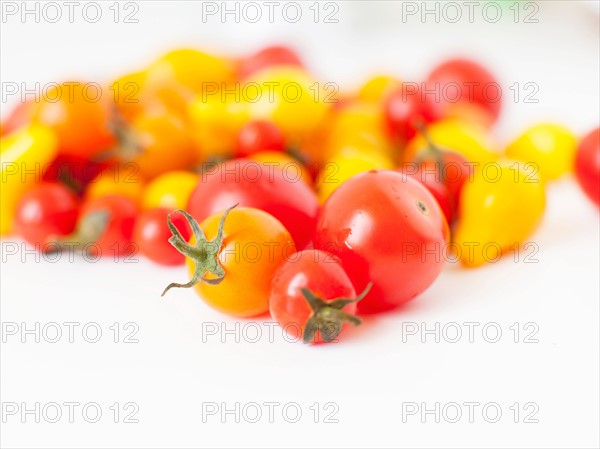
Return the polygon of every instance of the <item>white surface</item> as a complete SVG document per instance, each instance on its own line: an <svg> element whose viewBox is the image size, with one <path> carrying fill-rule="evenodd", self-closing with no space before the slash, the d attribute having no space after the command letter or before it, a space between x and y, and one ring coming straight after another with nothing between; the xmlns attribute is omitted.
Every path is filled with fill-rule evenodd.
<svg viewBox="0 0 600 449"><path fill-rule="evenodd" d="M4 416L0 444L6 447L599 447L599 215L569 178L549 187L547 213L541 228L531 239L539 249L532 264L507 258L478 270L465 271L450 263L433 286L417 300L401 310L367 320L362 328L345 335L341 343L313 348L286 342L277 328L271 342L265 323L256 319L264 333L257 343L207 335L203 323L223 324L232 330L237 322L213 311L189 291L174 291L166 301L158 296L166 283L187 278L184 268L166 269L143 260L128 264L106 260L93 264L81 260L37 261L34 254L7 255L8 240L2 241L1 310L2 323L98 323L104 334L97 344L84 342L78 327L73 344L65 336L57 343L21 343L18 336L7 336L1 352L1 399L2 403L98 402L104 415L96 425L83 421L79 408L72 424L65 417L57 424L22 422L18 416ZM241 53L271 41L296 43L321 79L353 86L378 67L409 80L424 75L433 62L445 54L466 53L485 61L497 72L504 86L532 81L540 85L539 104L507 103L496 136L504 142L533 120L555 119L582 133L599 123L598 16L572 2L541 2L537 24L488 23L480 19L471 24L401 22L397 2L340 4L339 24L315 24L307 19L293 25L278 19L274 24L202 23L199 3L189 2L140 2L139 24L90 23L2 23L1 81L57 81L69 77L106 78L143 63L161 50L183 42ZM277 407L274 422L236 423L231 415L224 425L217 415L202 420L202 403L298 402L304 415L297 424L286 422ZM402 403L434 403L498 402L503 416L495 425L485 421L478 406L473 424L465 415L459 423L435 422L431 414L424 425L416 415L403 422ZM421 340L404 332L411 323L424 323L429 329L451 323L480 322L470 344L465 325L460 342ZM113 423L110 404L138 403L137 424ZM112 343L111 324L136 322L138 343ZM522 342L525 322L538 326L537 343L513 343L512 324L519 323ZM487 343L480 330L487 323L497 323L503 332L499 343ZM537 423L523 423L525 402L538 404ZM336 402L338 423L324 423L324 403ZM314 424L311 404L321 404L320 422ZM522 411L517 424L510 406L518 401ZM2 102L3 115L12 102Z"/></svg>

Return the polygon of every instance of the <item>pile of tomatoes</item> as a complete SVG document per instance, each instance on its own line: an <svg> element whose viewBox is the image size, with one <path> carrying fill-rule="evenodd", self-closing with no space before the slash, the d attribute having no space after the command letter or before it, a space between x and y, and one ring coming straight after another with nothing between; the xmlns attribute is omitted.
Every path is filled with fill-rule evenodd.
<svg viewBox="0 0 600 449"><path fill-rule="evenodd" d="M452 59L437 65L420 84L382 75L370 79L356 91L338 92L336 84L315 81L293 49L276 45L239 58L216 56L192 49L178 49L163 56L138 72L127 74L104 85L79 81L59 83L45 90L41 98L20 103L1 123L2 190L0 234L16 234L42 252L77 250L87 257L142 255L162 265L188 264L192 280L166 287L193 287L209 305L232 316L247 317L270 313L288 333L301 333L305 342L334 341L345 326L361 322L357 315L388 311L416 297L432 284L449 258L470 267L492 262L527 241L540 223L545 209L545 185L573 171L584 192L598 205L600 201L600 130L595 129L581 139L560 124L542 123L529 128L500 151L489 141L489 131L501 114L500 84L486 68L469 59Z"/></svg>

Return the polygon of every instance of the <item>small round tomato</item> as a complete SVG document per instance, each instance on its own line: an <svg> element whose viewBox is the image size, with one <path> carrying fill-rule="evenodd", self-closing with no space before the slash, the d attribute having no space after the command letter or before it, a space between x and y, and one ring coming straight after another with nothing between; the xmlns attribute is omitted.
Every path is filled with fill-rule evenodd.
<svg viewBox="0 0 600 449"><path fill-rule="evenodd" d="M313 183L313 178L309 169L300 161L288 153L277 151L260 151L262 152L255 153L248 157L248 159L254 161L262 163L268 167L275 167L281 169L284 173L285 178L292 182L296 182L297 180L301 180L312 187Z"/></svg>
<svg viewBox="0 0 600 449"><path fill-rule="evenodd" d="M148 183L144 190L142 198L142 208L145 210L157 208L164 208L172 210L177 209L182 209L186 207L192 192L198 184L199 176L195 173L187 171L171 171L158 176Z"/></svg>
<svg viewBox="0 0 600 449"><path fill-rule="evenodd" d="M271 285L271 293L269 302L271 315L285 331L292 335L302 336L304 343L330 342L335 340L347 323L357 325L361 323L360 319L353 315L356 309L356 304L362 297L355 298L355 291L352 283L336 258L326 252L315 250L306 250L297 253L284 262L276 273Z"/></svg>
<svg viewBox="0 0 600 449"><path fill-rule="evenodd" d="M51 164L45 167L42 178L44 182L55 183L59 182L65 185L78 194L82 194L89 183L98 177L103 170L107 168L108 164L94 162L80 156L70 155L58 155Z"/></svg>
<svg viewBox="0 0 600 449"><path fill-rule="evenodd" d="M512 159L516 159L529 164L533 164L540 173L543 179L547 181L556 179L564 174L572 172L577 145L577 137L565 127L557 124L544 123L533 126L528 129L506 148L506 156Z"/></svg>
<svg viewBox="0 0 600 449"><path fill-rule="evenodd" d="M79 204L77 199L71 191L61 184L42 183L24 195L18 205L15 217L15 226L18 233L30 244L42 247L55 239L69 234L74 230L77 220Z"/></svg>
<svg viewBox="0 0 600 449"><path fill-rule="evenodd" d="M371 78L360 87L357 96L358 100L362 102L373 103L379 103L383 101L395 90L401 86L401 82L394 77L386 75L378 75Z"/></svg>
<svg viewBox="0 0 600 449"><path fill-rule="evenodd" d="M265 314L268 310L272 279L276 270L284 260L297 251L289 233L279 221L267 213L253 208L238 208L234 210L232 206L225 210L210 216L199 225L193 217L183 210L175 211L183 214L188 220L195 235L189 243L172 227L174 247L187 257L188 265L192 280L186 284L171 283L164 291L163 296L171 287L194 287L200 297L212 307L226 314L241 317L248 317Z"/></svg>
<svg viewBox="0 0 600 449"><path fill-rule="evenodd" d="M356 291L362 291L371 280L374 287L358 305L358 311L365 313L371 313L391 309L419 295L435 280L441 271L445 261L444 254L449 235L448 226L441 210L431 193L419 182L398 172L373 170L353 177L337 189L322 206L318 221L315 248L331 252L341 260L342 265L352 281Z"/></svg>
<svg viewBox="0 0 600 449"><path fill-rule="evenodd" d="M101 87L96 83L89 83L78 81L63 83L48 91L41 103L37 104L34 112L33 121L49 127L53 130L58 140L59 153L90 158L100 152L111 148L115 142L114 138L109 128L109 106L101 99Z"/></svg>
<svg viewBox="0 0 600 449"><path fill-rule="evenodd" d="M137 252L137 247L132 240L134 223L139 209L134 202L125 196L113 195L90 199L85 201L81 210L75 235L68 240L83 246L84 250L93 255L104 256L112 256L129 255Z"/></svg>
<svg viewBox="0 0 600 449"><path fill-rule="evenodd" d="M179 215L172 216L169 225L167 218L170 212L170 209L157 208L140 213L136 220L133 233L135 243L139 249L140 253L154 262L163 265L180 265L184 263L185 257L174 247L170 244L169 239L172 234L169 227L170 225L175 226L182 236L185 241L189 240L192 234L191 228L183 216Z"/></svg>
<svg viewBox="0 0 600 449"><path fill-rule="evenodd" d="M239 74L240 78L245 78L265 68L280 65L288 65L302 67L303 65L301 60L297 54L291 49L289 47L281 46L270 46L264 48L240 61L239 70Z"/></svg>
<svg viewBox="0 0 600 449"><path fill-rule="evenodd" d="M411 89L406 85L402 85L402 87L392 92L387 99L384 105L384 112L386 125L389 136L399 145L403 146L417 134L418 127L427 123L430 123L433 119L431 112L430 97L424 95L417 89Z"/></svg>
<svg viewBox="0 0 600 449"><path fill-rule="evenodd" d="M217 166L208 166L201 176L197 186L191 196L187 209L194 218L201 220L228 207L232 204L260 209L274 216L287 228L299 248L304 248L313 238L318 208L318 201L312 189L294 175L276 167L268 167L263 164L245 159L234 159Z"/></svg>
<svg viewBox="0 0 600 449"><path fill-rule="evenodd" d="M285 143L283 135L277 126L269 122L263 121L254 121L245 125L240 131L237 138L236 157L246 157L262 151L283 151L285 148Z"/></svg>
<svg viewBox="0 0 600 449"><path fill-rule="evenodd" d="M600 128L596 128L586 135L579 144L575 160L575 175L581 187L590 199L600 206Z"/></svg>
<svg viewBox="0 0 600 449"><path fill-rule="evenodd" d="M475 109L486 116L485 122L490 125L497 121L501 108L501 88L497 80L491 72L481 65L471 60L458 58L448 60L435 67L427 78L425 83L427 92L435 91L436 101L431 103L435 119L439 119L451 117L462 117L472 121Z"/></svg>
<svg viewBox="0 0 600 449"><path fill-rule="evenodd" d="M133 201L136 205L140 204L144 188L144 182L137 173L137 167L131 163L126 164L114 164L106 168L97 175L94 179L90 181L84 194L86 199L90 200L110 195L115 195L124 196Z"/></svg>
<svg viewBox="0 0 600 449"><path fill-rule="evenodd" d="M138 116L130 125L119 131L120 144L117 150L117 155L120 162L134 164L137 168L141 177L145 179L150 179L163 173L173 170L183 170L189 168L198 161L198 156L192 139L183 121L178 117L172 114L151 114Z"/></svg>

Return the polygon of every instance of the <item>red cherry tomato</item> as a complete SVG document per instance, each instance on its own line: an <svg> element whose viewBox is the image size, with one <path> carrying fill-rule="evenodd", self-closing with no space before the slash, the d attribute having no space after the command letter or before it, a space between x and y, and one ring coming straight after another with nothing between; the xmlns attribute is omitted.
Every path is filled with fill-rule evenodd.
<svg viewBox="0 0 600 449"><path fill-rule="evenodd" d="M245 125L240 131L238 135L236 153L237 157L246 157L264 151L283 151L285 147L284 137L280 129L272 123L265 121L254 121Z"/></svg>
<svg viewBox="0 0 600 449"><path fill-rule="evenodd" d="M94 255L105 256L131 255L137 251L137 245L132 241L134 224L138 210L134 202L125 196L109 195L88 200L83 204L79 220L78 229L86 228L85 235L77 234L77 241L85 246L87 251ZM85 220L86 226L81 225Z"/></svg>
<svg viewBox="0 0 600 449"><path fill-rule="evenodd" d="M79 205L76 196L64 186L60 184L43 183L37 186L22 197L17 208L15 219L15 226L18 233L30 244L39 246L41 249L55 238L66 236L74 230L77 219Z"/></svg>
<svg viewBox="0 0 600 449"><path fill-rule="evenodd" d="M481 65L468 59L459 58L446 61L435 67L428 77L425 83L428 92L436 92L437 96L436 100L432 105L434 109L435 118L438 119L461 114L466 111L462 108L473 106L487 114L489 124L494 123L498 118L501 108L501 93L500 86L493 74Z"/></svg>
<svg viewBox="0 0 600 449"><path fill-rule="evenodd" d="M305 343L329 342L334 340L348 323L360 324L360 320L354 316L357 300L352 283L336 258L326 252L315 250L306 250L294 254L278 269L272 282L272 290L269 302L271 315L287 333L296 337L302 337Z"/></svg>
<svg viewBox="0 0 600 449"><path fill-rule="evenodd" d="M452 205L449 191L446 185L443 184L437 175L429 175L420 170L416 173L408 172L404 171L403 173L415 179L425 186L435 199L441 209L448 224L452 224L455 211Z"/></svg>
<svg viewBox="0 0 600 449"><path fill-rule="evenodd" d="M316 195L308 185L300 179L286 177L285 171L273 166L269 166L246 159L234 159L218 166L210 166L206 168L190 198L187 210L196 220L200 221L235 204L260 209L270 214L280 221L290 233L298 248L304 248L313 239L318 209L318 201Z"/></svg>
<svg viewBox="0 0 600 449"><path fill-rule="evenodd" d="M290 48L283 46L269 46L243 59L240 64L239 71L240 78L245 78L265 68L277 65L289 65L301 67L304 65L298 55Z"/></svg>
<svg viewBox="0 0 600 449"><path fill-rule="evenodd" d="M398 172L372 170L351 178L335 190L322 207L318 221L315 247L332 253L339 257L346 272L352 281L356 291L362 291L371 280L374 284L372 290L358 305L358 310L366 314L391 309L419 295L436 279L442 269L449 233L447 223L435 199L421 183Z"/></svg>
<svg viewBox="0 0 600 449"><path fill-rule="evenodd" d="M167 218L171 210L163 208L158 208L146 211L142 213L137 217L134 229L134 240L138 247L141 254L145 256L154 262L164 265L183 265L185 261L185 257L168 241L172 234L167 223ZM172 214L171 221L175 227L179 230L183 238L187 241L191 238L192 232L187 220L180 214Z"/></svg>
<svg viewBox="0 0 600 449"><path fill-rule="evenodd" d="M582 139L578 147L575 163L575 175L581 187L588 197L600 207L600 127L593 130Z"/></svg>
<svg viewBox="0 0 600 449"><path fill-rule="evenodd" d="M385 120L389 136L400 145L404 145L417 134L418 125L429 123L434 120L431 102L431 97L428 95L424 95L417 89L411 89L404 84L402 88L392 92L385 102L384 109Z"/></svg>
<svg viewBox="0 0 600 449"><path fill-rule="evenodd" d="M51 164L45 167L42 178L45 182L54 183L59 182L67 186L75 192L82 193L88 183L95 179L108 165L108 163L101 163L93 162L84 157L73 155L58 155Z"/></svg>

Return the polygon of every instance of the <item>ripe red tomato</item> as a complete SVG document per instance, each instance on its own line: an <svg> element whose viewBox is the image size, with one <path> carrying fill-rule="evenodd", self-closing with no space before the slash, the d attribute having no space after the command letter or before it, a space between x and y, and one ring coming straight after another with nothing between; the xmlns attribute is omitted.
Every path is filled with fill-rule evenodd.
<svg viewBox="0 0 600 449"><path fill-rule="evenodd" d="M236 152L237 157L247 157L263 151L283 151L285 147L284 137L281 131L277 126L270 122L264 121L253 121L245 125L238 134Z"/></svg>
<svg viewBox="0 0 600 449"><path fill-rule="evenodd" d="M390 94L385 103L384 108L384 113L387 130L390 137L400 145L404 145L417 134L418 127L422 124L430 123L433 119L431 100L430 96L425 96L417 89L409 89L405 84L400 89L396 90Z"/></svg>
<svg viewBox="0 0 600 449"><path fill-rule="evenodd" d="M447 151L436 150L431 150L420 155L418 162L406 163L401 166L401 171L406 174L418 180L430 191L437 201L440 206L449 225L451 226L457 216L460 202L460 194L465 181L469 178L470 167L466 160L458 153Z"/></svg>
<svg viewBox="0 0 600 449"><path fill-rule="evenodd" d="M51 164L44 168L42 179L47 182L51 183L55 183L59 182L67 186L73 191L79 193L83 193L86 185L96 178L108 165L108 163L101 163L93 162L86 158L75 155L58 155Z"/></svg>
<svg viewBox="0 0 600 449"><path fill-rule="evenodd" d="M277 65L289 65L301 67L304 65L298 55L290 48L283 46L269 46L241 60L239 68L239 74L240 78L245 78L265 68Z"/></svg>
<svg viewBox="0 0 600 449"><path fill-rule="evenodd" d="M589 133L581 140L576 154L575 165L575 175L581 187L588 197L600 207L600 128L596 128Z"/></svg>
<svg viewBox="0 0 600 449"><path fill-rule="evenodd" d="M200 221L235 204L260 209L270 214L280 221L290 233L298 248L304 248L313 238L319 204L316 195L308 185L300 179L288 179L284 170L246 159L235 159L217 166L207 166L189 200L187 210L196 220Z"/></svg>
<svg viewBox="0 0 600 449"><path fill-rule="evenodd" d="M436 119L459 115L469 118L473 116L472 107L486 114L487 122L491 125L497 120L501 109L501 93L500 86L493 74L481 65L468 59L457 58L445 61L433 69L425 82L427 92L437 92L436 101L432 103L434 115Z"/></svg>
<svg viewBox="0 0 600 449"><path fill-rule="evenodd" d="M129 255L137 252L137 245L132 241L134 224L138 210L134 202L125 196L109 195L88 200L83 204L78 225L77 241L92 255L111 256Z"/></svg>
<svg viewBox="0 0 600 449"><path fill-rule="evenodd" d="M357 326L362 321L354 315L357 303L361 298L355 298L355 291L352 283L336 258L326 252L315 250L306 250L297 253L286 260L276 273L271 285L272 289L269 302L271 315L287 333L293 336L302 336L304 343L333 342L349 322Z"/></svg>
<svg viewBox="0 0 600 449"><path fill-rule="evenodd" d="M59 184L42 183L24 195L21 199L17 208L15 219L15 227L18 233L30 244L39 246L40 251L45 245L60 237L70 234L75 228L78 213L79 203L75 195L64 186Z"/></svg>
<svg viewBox="0 0 600 449"><path fill-rule="evenodd" d="M447 223L435 199L421 183L398 172L373 170L356 176L342 184L326 201L319 215L315 243L316 248L329 251L339 257L357 292L362 291L371 280L374 284L372 290L358 305L359 312L370 313L391 309L419 295L436 279L442 269L449 233Z"/></svg>
<svg viewBox="0 0 600 449"><path fill-rule="evenodd" d="M178 251L169 241L172 234L168 225L167 220L170 210L165 208L157 208L143 212L137 217L134 228L134 240L138 247L141 254L145 256L154 262L164 265L183 265L185 261L185 256ZM175 214L171 216L171 222L179 231L185 241L189 241L192 234L191 228L185 218L179 214Z"/></svg>

